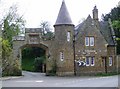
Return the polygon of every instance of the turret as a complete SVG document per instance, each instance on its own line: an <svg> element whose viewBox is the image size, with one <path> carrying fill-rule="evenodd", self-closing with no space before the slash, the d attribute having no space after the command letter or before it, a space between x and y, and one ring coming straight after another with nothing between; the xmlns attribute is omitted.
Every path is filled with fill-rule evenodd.
<svg viewBox="0 0 120 89"><path fill-rule="evenodd" d="M56 54L55 57L56 55L57 69L57 75L61 76L68 75L73 75L74 73L74 65L73 50L73 38L74 30L74 26L71 19L65 3L65 1L63 1L58 15L56 22L54 26L55 30L55 45L58 45L56 46L55 47Z"/></svg>

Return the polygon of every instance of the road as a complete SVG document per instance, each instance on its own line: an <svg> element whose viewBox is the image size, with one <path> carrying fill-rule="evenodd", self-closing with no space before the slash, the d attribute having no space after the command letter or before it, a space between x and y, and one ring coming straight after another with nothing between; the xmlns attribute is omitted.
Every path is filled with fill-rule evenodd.
<svg viewBox="0 0 120 89"><path fill-rule="evenodd" d="M78 77L74 76L76 77L65 77L49 76L45 76L45 74L39 73L28 72L24 71L23 74L25 76L18 78L11 79L5 80L3 80L2 85L4 87L117 87L118 85L118 76L101 77L85 77L85 76L83 77L79 76L81 77L76 76Z"/></svg>

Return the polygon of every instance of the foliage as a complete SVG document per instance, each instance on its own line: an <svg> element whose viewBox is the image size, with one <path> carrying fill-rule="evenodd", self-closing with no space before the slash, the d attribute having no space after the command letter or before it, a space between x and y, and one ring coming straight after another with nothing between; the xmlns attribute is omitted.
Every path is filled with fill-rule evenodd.
<svg viewBox="0 0 120 89"><path fill-rule="evenodd" d="M24 21L21 15L21 18L17 13L17 9L16 5L14 5L10 7L9 11L6 16L4 16L2 23L3 27L2 34L2 69L3 73L2 74L3 76L14 75L21 75L21 70L19 68L18 62L14 61L14 63L12 63L13 59L13 57L11 57L12 51L12 37L13 37L20 34L21 30L22 29L24 25Z"/></svg>
<svg viewBox="0 0 120 89"><path fill-rule="evenodd" d="M22 60L22 70L29 71L33 72L34 70L34 58L32 57L23 57Z"/></svg>
<svg viewBox="0 0 120 89"><path fill-rule="evenodd" d="M111 18L112 24L115 32L117 44L117 53L120 54L120 7L118 6L119 7L114 7L111 11L111 12L107 14L104 16L103 15L104 18L103 19L104 21L108 21L109 18Z"/></svg>
<svg viewBox="0 0 120 89"><path fill-rule="evenodd" d="M45 50L41 48L37 47L27 47L23 49L22 52L22 68L23 70L32 71L36 71L37 73L38 69L37 71L37 66L38 64L36 63L35 63L35 59L38 58L40 58L45 55ZM36 64L37 64L36 66L35 64ZM27 64L27 65L26 66L26 64ZM40 68L39 69L40 71Z"/></svg>
<svg viewBox="0 0 120 89"><path fill-rule="evenodd" d="M17 13L17 9L16 5L14 5L10 7L8 14L4 17L3 22L3 29L4 27L3 34L3 39L7 39L10 43L12 46L12 37L19 35L21 32L22 27L23 29L24 23L25 22L22 17L23 16L20 17Z"/></svg>
<svg viewBox="0 0 120 89"><path fill-rule="evenodd" d="M48 70L48 75L46 76L55 76L56 74L57 67L55 59L52 66L52 68L49 72Z"/></svg>
<svg viewBox="0 0 120 89"><path fill-rule="evenodd" d="M42 30L42 35L43 39L47 40L51 40L53 37L54 36L52 31L51 30L50 25L48 21L41 21L40 26L40 27Z"/></svg>
<svg viewBox="0 0 120 89"><path fill-rule="evenodd" d="M3 38L2 43L2 58L5 59L10 56L11 50L12 50L10 46L10 44L8 40L4 40Z"/></svg>
<svg viewBox="0 0 120 89"><path fill-rule="evenodd" d="M6 69L2 72L2 76L21 76L22 74L19 63L18 59L17 61L16 59L13 65L9 64L7 68L6 66Z"/></svg>
<svg viewBox="0 0 120 89"><path fill-rule="evenodd" d="M46 21L41 21L40 26L41 30L42 28L42 33L43 35L48 32L50 31L50 26L48 22Z"/></svg>
<svg viewBox="0 0 120 89"><path fill-rule="evenodd" d="M32 58L34 58L42 56L45 54L45 50L41 48L37 47L27 47L22 50L22 54L23 58L28 57L28 56Z"/></svg>
<svg viewBox="0 0 120 89"><path fill-rule="evenodd" d="M46 57L44 56L40 57L35 58L34 64L34 68L36 72L40 72L38 71L43 72L43 66L44 66L46 61Z"/></svg>
<svg viewBox="0 0 120 89"><path fill-rule="evenodd" d="M2 59L2 38L0 36L0 59ZM2 65L2 60L0 60L0 69Z"/></svg>
<svg viewBox="0 0 120 89"><path fill-rule="evenodd" d="M111 76L120 74L116 72L113 72L109 73L99 73L95 75L97 76Z"/></svg>
<svg viewBox="0 0 120 89"><path fill-rule="evenodd" d="M51 40L54 36L55 35L51 32L47 32L44 36L44 39L49 40Z"/></svg>

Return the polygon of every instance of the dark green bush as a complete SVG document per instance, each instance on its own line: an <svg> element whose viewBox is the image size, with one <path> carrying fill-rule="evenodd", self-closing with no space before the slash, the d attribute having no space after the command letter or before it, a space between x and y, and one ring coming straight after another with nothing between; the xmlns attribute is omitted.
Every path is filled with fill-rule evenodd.
<svg viewBox="0 0 120 89"><path fill-rule="evenodd" d="M35 72L43 72L43 66L45 65L46 57L44 56L40 57L35 58L34 64L34 68Z"/></svg>

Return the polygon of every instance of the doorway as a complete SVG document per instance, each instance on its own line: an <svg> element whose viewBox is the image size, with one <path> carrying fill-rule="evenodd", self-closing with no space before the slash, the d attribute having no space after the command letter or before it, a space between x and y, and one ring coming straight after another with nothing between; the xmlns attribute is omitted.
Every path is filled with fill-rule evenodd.
<svg viewBox="0 0 120 89"><path fill-rule="evenodd" d="M28 47L24 47L22 50L22 70L34 72L38 72L45 73L46 71L46 62L45 64L46 56L46 52L43 48L37 47L31 46L33 47L29 46Z"/></svg>
<svg viewBox="0 0 120 89"><path fill-rule="evenodd" d="M107 57L103 56L105 57L102 57L102 65L104 68L106 74L107 72Z"/></svg>

